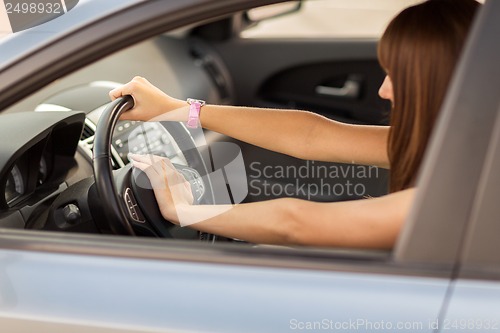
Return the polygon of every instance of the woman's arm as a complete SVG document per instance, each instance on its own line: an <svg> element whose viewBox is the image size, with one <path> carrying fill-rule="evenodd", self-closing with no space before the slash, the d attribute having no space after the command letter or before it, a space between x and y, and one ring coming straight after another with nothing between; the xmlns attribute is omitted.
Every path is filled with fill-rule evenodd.
<svg viewBox="0 0 500 333"><path fill-rule="evenodd" d="M324 161L362 164L389 167L387 152L388 126L372 126L352 125L334 121L322 116L307 111L267 109L246 107L207 105L202 110L200 119L203 127L255 145L261 147L302 159Z"/></svg>
<svg viewBox="0 0 500 333"><path fill-rule="evenodd" d="M203 127L258 146L302 159L375 165L385 167L389 166L387 150L388 126L371 126L351 125L337 122L310 112L293 110L283 110L228 106L206 105L201 109L200 120ZM170 97L155 87L144 78L136 77L129 83L110 92L110 97L114 99L124 95L133 95L135 102L135 108L123 115L122 119L161 121L165 120L178 121L186 121L188 117L189 107L186 102Z"/></svg>
<svg viewBox="0 0 500 333"><path fill-rule="evenodd" d="M415 190L411 189L377 198L333 203L320 203L288 198L236 205L207 205L191 206L192 196L190 188L186 181L174 168L168 159L155 156L131 155L133 165L145 171L151 181L160 210L164 218L175 223L202 231L232 238L242 239L250 242L270 244L296 245L332 246L358 248L373 248L388 249L393 246L401 227L409 212Z"/></svg>
<svg viewBox="0 0 500 333"><path fill-rule="evenodd" d="M278 199L261 202L235 205L232 209L201 222L191 224L190 227L197 230L256 243L288 245L306 245L330 247L366 248L381 249L391 249L394 245L400 230L409 212L414 194L414 188L378 198L332 203L321 203L289 198ZM203 206L191 206L184 209L193 210L192 214L201 214L200 210L207 209Z"/></svg>

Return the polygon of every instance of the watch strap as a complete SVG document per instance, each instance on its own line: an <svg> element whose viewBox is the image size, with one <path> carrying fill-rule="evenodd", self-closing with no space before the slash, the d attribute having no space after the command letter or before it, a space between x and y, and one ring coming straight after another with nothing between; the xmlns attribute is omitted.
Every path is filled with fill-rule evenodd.
<svg viewBox="0 0 500 333"><path fill-rule="evenodd" d="M205 101L193 99L192 100L191 98L187 100L188 104L190 105L189 110L187 125L188 128L197 128L199 123L199 119L201 108L201 107L205 105Z"/></svg>

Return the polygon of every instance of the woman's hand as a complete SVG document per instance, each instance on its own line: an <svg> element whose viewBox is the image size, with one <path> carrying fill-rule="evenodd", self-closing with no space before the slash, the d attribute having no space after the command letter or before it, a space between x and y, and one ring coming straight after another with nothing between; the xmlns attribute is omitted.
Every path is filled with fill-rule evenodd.
<svg viewBox="0 0 500 333"><path fill-rule="evenodd" d="M153 188L156 199L162 215L165 219L176 224L180 224L182 218L186 211L193 203L193 196L189 182L185 179L183 175L178 172L172 164L169 159L163 157L152 155L146 155L128 154L133 166L138 168L145 172L149 179Z"/></svg>
<svg viewBox="0 0 500 333"><path fill-rule="evenodd" d="M133 109L123 114L120 119L127 120L150 121L170 120L173 121L183 121L187 120L187 103L169 96L144 78L136 76L128 83L120 87L113 89L109 94L111 99L113 100L129 94L133 97L135 105Z"/></svg>

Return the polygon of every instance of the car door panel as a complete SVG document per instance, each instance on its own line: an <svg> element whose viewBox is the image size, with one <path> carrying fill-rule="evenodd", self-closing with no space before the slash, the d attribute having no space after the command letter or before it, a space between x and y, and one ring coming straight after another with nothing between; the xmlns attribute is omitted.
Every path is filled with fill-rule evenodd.
<svg viewBox="0 0 500 333"><path fill-rule="evenodd" d="M335 120L352 123L378 125L387 123L389 104L378 97L378 89L385 75L378 64L375 40L335 40L331 39L303 40L271 39L262 40L234 38L228 41L212 44L212 48L225 66L233 84L234 103L240 105L308 110ZM219 140L236 142L241 148L246 163L250 190L246 202L289 196L318 201L340 201L387 194L388 170L363 167L363 171L372 171L369 176L359 177L360 173L355 172L358 166L312 161L305 161L264 150L254 146L219 136ZM270 165L275 172L279 167L296 171L283 177L267 177L265 171ZM339 171L344 177L331 177L318 174L315 170L322 168ZM296 177L298 171L308 169L307 177ZM356 191L351 190L354 186L358 186Z"/></svg>
<svg viewBox="0 0 500 333"><path fill-rule="evenodd" d="M384 78L384 74L377 61L377 40L332 40L328 39L310 40L282 40L278 39L264 40L235 39L214 45L216 52L220 55L231 74L234 86L235 103L245 105L264 104L271 97L277 95L279 100L274 102L284 107L301 104L301 99L305 99L308 104L316 105L316 109L309 110L320 112L335 118L337 109L340 116L351 115L352 122L362 122L370 124L381 124L385 122L389 106L377 97L377 91ZM356 77L362 88L357 98L348 98L336 96L326 96L315 91L318 86L330 86L334 88L341 88L349 77Z"/></svg>
<svg viewBox="0 0 500 333"><path fill-rule="evenodd" d="M382 104L377 94L380 84L384 77L376 60L364 60L352 61L347 60L343 61L333 61L322 63L307 64L283 70L275 74L261 84L257 94L259 100L311 111L335 119L347 120L354 123L375 124L385 124L387 115L382 112Z"/></svg>
<svg viewBox="0 0 500 333"><path fill-rule="evenodd" d="M422 332L432 332L426 327L428 319L437 316L447 289L448 279L416 276L395 273L375 274L377 265L370 265L362 260L351 262L351 270L344 268L322 271L315 270L186 262L118 256L79 254L39 253L28 251L2 250L0 256L3 269L0 284L2 295L10 295L2 298L0 322L26 328L24 322L42 320L54 331L73 325L89 329L107 328L112 329L125 328L139 331L286 332L311 325L321 325L332 330L338 327L363 331L378 327L395 329L405 325ZM92 252L101 252L102 247L94 242ZM7 318L24 318L18 322Z"/></svg>

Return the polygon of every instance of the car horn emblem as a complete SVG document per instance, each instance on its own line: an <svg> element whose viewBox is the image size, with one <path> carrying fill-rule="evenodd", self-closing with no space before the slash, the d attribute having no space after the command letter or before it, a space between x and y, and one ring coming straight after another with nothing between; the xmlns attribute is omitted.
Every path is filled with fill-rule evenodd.
<svg viewBox="0 0 500 333"><path fill-rule="evenodd" d="M79 0L0 0L0 29L4 32L10 32L9 29L14 33L42 24L58 17L66 13L76 6Z"/></svg>

